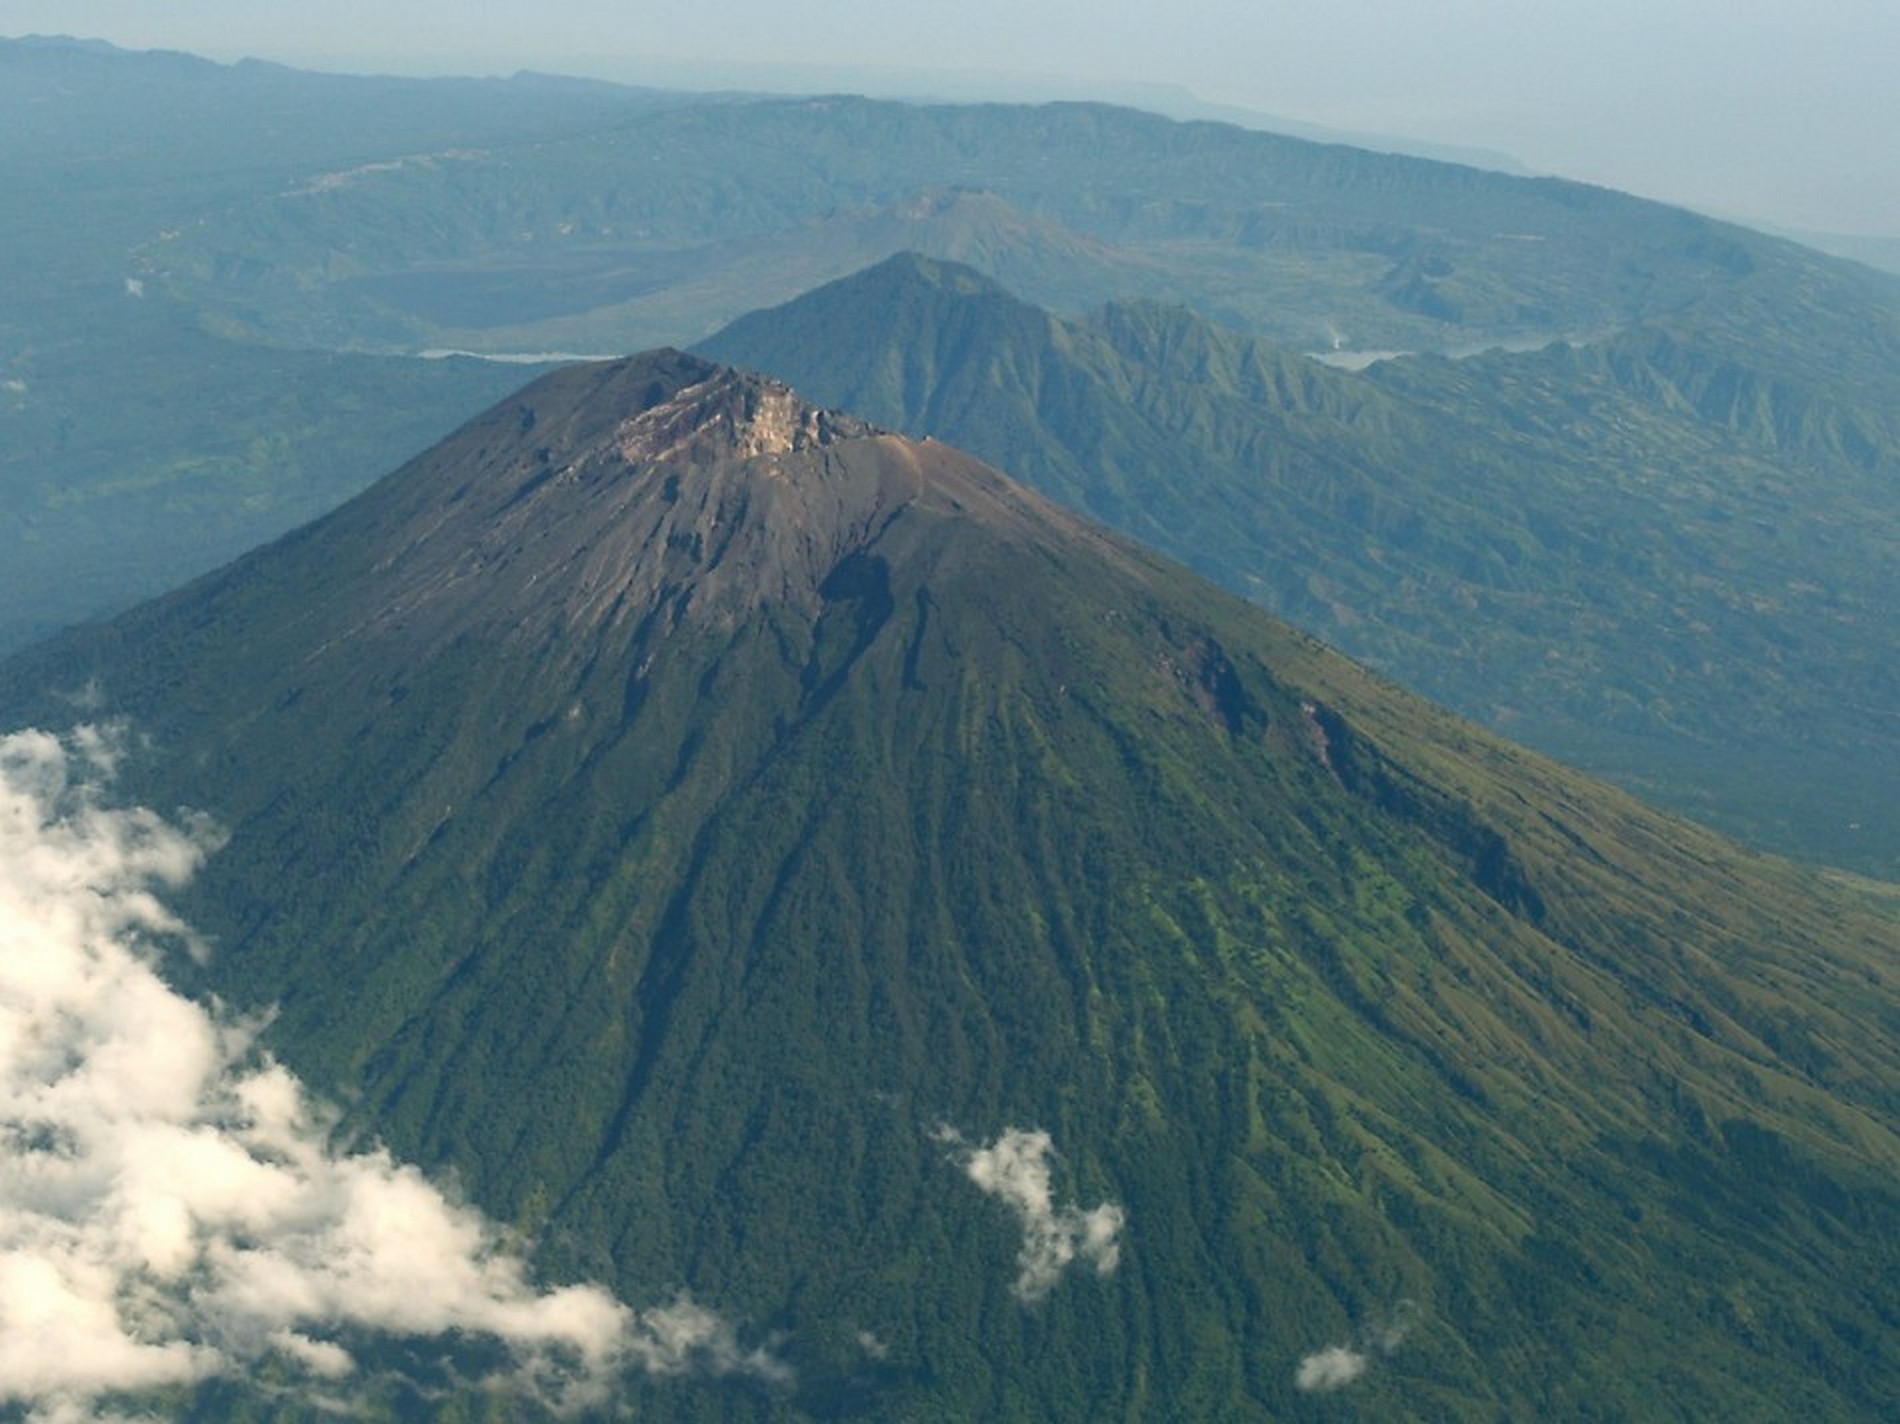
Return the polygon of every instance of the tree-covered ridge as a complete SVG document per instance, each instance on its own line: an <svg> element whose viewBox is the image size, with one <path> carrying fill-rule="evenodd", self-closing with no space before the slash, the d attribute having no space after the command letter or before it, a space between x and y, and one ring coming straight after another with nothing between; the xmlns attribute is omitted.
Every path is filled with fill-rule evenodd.
<svg viewBox="0 0 1900 1424"><path fill-rule="evenodd" d="M188 906L218 947L186 980L242 1006L278 1004L271 1042L316 1084L355 1089L353 1116L414 1162L455 1169L474 1201L533 1232L556 1278L608 1278L634 1303L681 1285L780 1345L793 1385L643 1385L638 1403L680 1418L1296 1418L1320 1381L1374 1417L1884 1415L1900 1385L1884 1345L1896 1215L1894 908L1847 886L1741 852L1404 695L1176 566L1068 517L948 448L865 432L809 449L656 464L627 432L712 390L735 431L770 402L704 364L670 354L550 376L327 519L160 602L9 661L0 680L9 718L53 716L88 681L152 739L125 776L140 800L205 807L231 831ZM1072 1274L1025 1308L1017 1217L975 1185L954 1143L1001 1144L1012 1129L1050 1135L1055 1202L1124 1212L1115 1269ZM570 602L610 567L621 603ZM769 597L734 605L745 571L771 570Z"/></svg>

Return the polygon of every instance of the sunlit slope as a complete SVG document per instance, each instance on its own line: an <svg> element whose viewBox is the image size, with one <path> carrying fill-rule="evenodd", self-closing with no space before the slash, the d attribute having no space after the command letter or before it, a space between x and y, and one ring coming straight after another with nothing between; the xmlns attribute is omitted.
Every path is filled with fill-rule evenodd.
<svg viewBox="0 0 1900 1424"><path fill-rule="evenodd" d="M124 786L151 804L203 806L231 831L187 908L216 938L208 963L167 966L196 989L279 1010L269 1041L407 1159L455 1170L476 1202L536 1233L550 1264L646 1295L680 1284L778 1345L798 1379L776 1394L682 1382L643 1402L676 1418L1296 1418L1322 1406L1295 1382L1309 1355L1348 1345L1367 1367L1334 1404L1373 1417L1886 1417L1894 1402L1896 915L1864 892L1747 855L1410 699L1183 570L1059 511L946 446L889 436L693 358L664 353L549 376L329 517L175 595L3 665L8 718L66 718L81 687L150 735ZM1117 1269L1071 1269L1035 1304L1016 1298L1018 1225L960 1169L943 1129L983 1143L1014 1127L1052 1135L1056 1200L1126 1212Z"/></svg>

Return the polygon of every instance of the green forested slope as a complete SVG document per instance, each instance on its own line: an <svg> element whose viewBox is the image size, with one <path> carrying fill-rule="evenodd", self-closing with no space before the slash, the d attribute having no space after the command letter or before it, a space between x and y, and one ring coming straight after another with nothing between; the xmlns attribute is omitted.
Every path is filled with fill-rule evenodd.
<svg viewBox="0 0 1900 1424"><path fill-rule="evenodd" d="M781 1390L684 1382L638 1386L637 1405L678 1418L1166 1418L1887 1417L1900 1389L1891 1340L1899 1218L1894 907L1850 886L1744 853L1402 694L1178 568L1066 516L954 453L787 409L768 388L665 354L551 376L329 518L162 601L4 664L0 712L44 720L88 681L151 739L125 771L127 795L206 808L232 832L187 907L217 948L172 972L241 1006L277 1003L270 1044L408 1159L456 1172L475 1201L534 1232L554 1275L603 1275L638 1303L682 1284L776 1345L798 1374ZM1119 1269L1071 1272L1037 1305L1012 1297L1018 1228L957 1169L943 1128L986 1143L1013 1126L1052 1134L1058 1199L1126 1210ZM1352 1342L1372 1367L1335 1400L1296 1388L1304 1357Z"/></svg>

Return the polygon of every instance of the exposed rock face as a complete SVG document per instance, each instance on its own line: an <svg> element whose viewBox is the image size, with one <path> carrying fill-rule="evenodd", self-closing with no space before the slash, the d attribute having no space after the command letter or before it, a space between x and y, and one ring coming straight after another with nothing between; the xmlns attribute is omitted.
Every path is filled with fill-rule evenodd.
<svg viewBox="0 0 1900 1424"><path fill-rule="evenodd" d="M617 433L617 450L628 463L710 463L803 451L874 433L872 426L855 418L817 409L780 383L722 368L670 398L627 419Z"/></svg>
<svg viewBox="0 0 1900 1424"><path fill-rule="evenodd" d="M361 547L384 550L363 573L376 598L346 638L374 629L439 643L475 629L536 638L596 625L641 625L653 615L727 625L761 603L813 610L833 569L903 508L921 501L969 512L996 526L1020 526L1025 510L1074 528L1079 524L946 446L889 435L856 418L813 406L779 383L667 350L551 375L425 454L340 517L362 524Z"/></svg>

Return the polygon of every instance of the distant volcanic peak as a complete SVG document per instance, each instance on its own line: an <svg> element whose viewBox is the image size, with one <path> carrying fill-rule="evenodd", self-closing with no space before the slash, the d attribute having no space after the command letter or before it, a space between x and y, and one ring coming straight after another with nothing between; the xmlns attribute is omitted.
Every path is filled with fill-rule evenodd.
<svg viewBox="0 0 1900 1424"><path fill-rule="evenodd" d="M616 451L630 463L672 463L701 464L794 453L880 433L865 421L810 405L781 383L726 368L715 368L710 375L624 421L615 434Z"/></svg>

